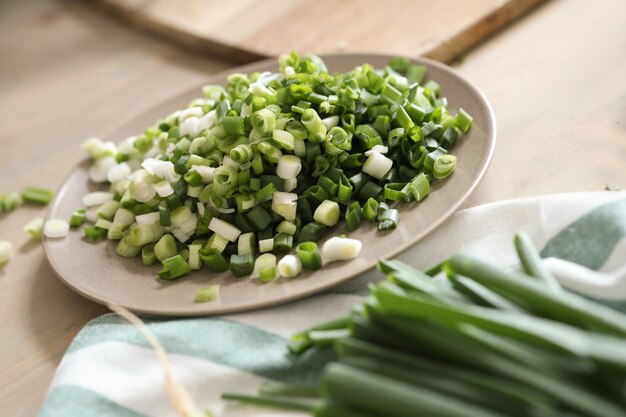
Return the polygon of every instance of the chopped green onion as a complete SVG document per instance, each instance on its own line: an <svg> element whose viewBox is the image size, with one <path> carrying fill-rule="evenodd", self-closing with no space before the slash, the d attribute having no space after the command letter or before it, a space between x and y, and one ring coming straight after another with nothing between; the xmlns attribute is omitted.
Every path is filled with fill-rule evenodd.
<svg viewBox="0 0 626 417"><path fill-rule="evenodd" d="M176 241L173 235L168 234L164 234L158 241L155 245L154 249L156 257L158 261L162 262L166 259L175 256L177 253Z"/></svg>
<svg viewBox="0 0 626 417"><path fill-rule="evenodd" d="M231 272L237 277L241 277L246 276L251 274L254 268L254 258L251 252L243 255L237 255L235 254L231 255L229 267Z"/></svg>
<svg viewBox="0 0 626 417"><path fill-rule="evenodd" d="M460 129L463 133L467 133L471 126L473 121L473 119L465 110L461 108L458 112L454 118L454 123L456 127Z"/></svg>
<svg viewBox="0 0 626 417"><path fill-rule="evenodd" d="M52 199L54 195L54 191L48 189L36 187L26 187L22 192L22 197L24 201L30 203L43 205L47 205Z"/></svg>
<svg viewBox="0 0 626 417"><path fill-rule="evenodd" d="M44 218L35 218L26 224L23 229L26 232L34 239L41 240L44 224Z"/></svg>
<svg viewBox="0 0 626 417"><path fill-rule="evenodd" d="M363 207L363 217L368 220L370 221L374 221L377 215L378 208L379 204L379 202L373 198L370 197L366 202Z"/></svg>
<svg viewBox="0 0 626 417"><path fill-rule="evenodd" d="M264 253L257 258L254 265L253 271L251 276L254 278L259 278L263 282L268 282L274 280L277 276L276 260L276 256L270 253Z"/></svg>
<svg viewBox="0 0 626 417"><path fill-rule="evenodd" d="M126 237L123 237L118 243L116 249L116 253L120 256L128 258L137 256L141 251L141 246L130 245ZM106 236L106 230L98 228L96 229L104 231L102 238Z"/></svg>
<svg viewBox="0 0 626 417"><path fill-rule="evenodd" d="M415 200L420 201L427 197L430 192L430 182L425 174L420 174L412 180L409 184L409 191L413 196Z"/></svg>
<svg viewBox="0 0 626 417"><path fill-rule="evenodd" d="M433 176L438 179L442 179L446 178L451 175L454 171L456 167L457 162L457 158L452 155L444 155L435 160L433 167Z"/></svg>
<svg viewBox="0 0 626 417"><path fill-rule="evenodd" d="M274 238L269 238L265 239L259 240L259 252L263 253L266 252L271 252L274 248Z"/></svg>
<svg viewBox="0 0 626 417"><path fill-rule="evenodd" d="M7 264L11 259L13 255L13 246L10 242L6 241L0 240L0 266L3 266Z"/></svg>
<svg viewBox="0 0 626 417"><path fill-rule="evenodd" d="M320 253L318 247L316 243L311 241L307 241L301 243L296 246L296 254L304 268L312 270L319 270L322 266L322 262Z"/></svg>
<svg viewBox="0 0 626 417"><path fill-rule="evenodd" d="M3 194L5 195L0 196L0 210L4 212L10 212L14 210L21 205L22 205L23 201L22 196L17 192L14 191Z"/></svg>
<svg viewBox="0 0 626 417"><path fill-rule="evenodd" d="M280 148L287 151L293 151L295 146L295 140L294 136L290 133L284 130L274 129L272 133L272 138L275 142L279 144Z"/></svg>
<svg viewBox="0 0 626 417"><path fill-rule="evenodd" d="M361 240L339 237L332 237L325 242L322 247L322 254L325 263L336 261L348 260L356 258L360 253L362 246Z"/></svg>
<svg viewBox="0 0 626 417"><path fill-rule="evenodd" d="M85 219L97 224L85 232L88 237L118 240L118 251L125 256L133 256L144 248L161 262L180 254L192 271L201 268L203 259L212 259L213 270L226 270L231 256L253 256L257 250L287 254L294 242L319 241L328 229L344 217L350 230L358 228L363 218L381 220L379 228L395 226L397 219L381 219L390 202L410 202L423 199L430 191L430 181L447 177L454 168L454 158L446 154L473 122L463 109L452 116L438 84L430 80L423 86L426 69L405 58L393 58L388 66L376 69L366 63L344 73L329 73L323 61L314 55L304 57L294 53L279 58L280 72L272 74L233 74L227 78L227 86L205 86L204 96L116 145L91 137L83 146L93 161L88 176L95 183L110 183L109 190L86 194L82 205L88 210L76 212L71 221L72 227L79 227ZM0 209L7 211L17 206L20 194L0 196ZM42 196L30 198L42 202L52 197L45 189L24 190ZM276 263L263 271L263 279L273 279L278 272Z"/></svg>
<svg viewBox="0 0 626 417"><path fill-rule="evenodd" d="M272 221L272 217L261 205L257 205L246 215L252 223L259 229L265 229Z"/></svg>
<svg viewBox="0 0 626 417"><path fill-rule="evenodd" d="M424 168L429 171L433 173L435 163L438 159L447 154L447 150L443 148L439 147L427 154L424 160Z"/></svg>
<svg viewBox="0 0 626 417"><path fill-rule="evenodd" d="M320 240L323 236L327 229L327 226L316 222L310 222L305 225L301 230L298 238L298 242L312 241L316 241Z"/></svg>
<svg viewBox="0 0 626 417"><path fill-rule="evenodd" d="M357 201L351 203L346 210L345 217L349 231L353 231L358 229L362 222L363 216L363 211L361 207Z"/></svg>
<svg viewBox="0 0 626 417"><path fill-rule="evenodd" d="M114 200L103 203L97 210L96 214L98 218L102 218L108 220L112 220L114 217L117 210L121 207L120 203Z"/></svg>
<svg viewBox="0 0 626 417"><path fill-rule="evenodd" d="M239 229L229 223L222 220L214 216L209 223L209 229L214 232L225 238L231 242L235 242L241 233Z"/></svg>
<svg viewBox="0 0 626 417"><path fill-rule="evenodd" d="M70 226L74 228L79 227L83 224L85 217L86 213L86 209L82 208L81 209L77 209L72 215L69 222Z"/></svg>
<svg viewBox="0 0 626 417"><path fill-rule="evenodd" d="M69 224L67 221L60 219L53 219L46 221L43 230L43 234L48 238L63 238L67 236L69 232Z"/></svg>
<svg viewBox="0 0 626 417"><path fill-rule="evenodd" d="M229 242L227 239L217 233L214 233L208 240L204 248L207 249L214 249L221 253L224 251Z"/></svg>
<svg viewBox="0 0 626 417"><path fill-rule="evenodd" d="M141 254L142 264L145 266L150 266L156 263L157 259L156 255L155 254L155 244L145 245L141 250Z"/></svg>
<svg viewBox="0 0 626 417"><path fill-rule="evenodd" d="M292 155L284 155L280 157L276 170L276 173L280 178L285 179L295 179L300 172L302 167L301 161L299 157Z"/></svg>
<svg viewBox="0 0 626 417"><path fill-rule="evenodd" d="M273 240L273 249L274 253L280 253L278 254L287 253L292 250L293 242L293 236L285 233L278 233Z"/></svg>
<svg viewBox="0 0 626 417"><path fill-rule="evenodd" d="M379 196L383 190L381 186L371 181L367 181L360 190L359 195L360 198L363 199L375 198Z"/></svg>
<svg viewBox="0 0 626 417"><path fill-rule="evenodd" d="M322 121L317 112L313 109L306 109L301 116L301 122L306 128L309 133L307 138L313 142L322 142L326 137L326 125Z"/></svg>
<svg viewBox="0 0 626 417"><path fill-rule="evenodd" d="M219 295L220 285L209 285L209 286L201 288L197 291L195 298L195 302L198 303L210 302L219 299Z"/></svg>
<svg viewBox="0 0 626 417"><path fill-rule="evenodd" d="M314 213L314 218L316 222L330 227L335 225L339 221L340 211L338 203L330 200L324 200L317 208Z"/></svg>
<svg viewBox="0 0 626 417"><path fill-rule="evenodd" d="M98 191L99 192L94 192L86 194L82 199L83 205L87 207L99 206L109 201L113 200L114 194L110 192L106 192Z"/></svg>
<svg viewBox="0 0 626 417"><path fill-rule="evenodd" d="M107 237L107 230L94 226L86 226L83 228L85 235L86 239L87 239L93 242L104 238Z"/></svg>
<svg viewBox="0 0 626 417"><path fill-rule="evenodd" d="M362 167L362 171L378 179L382 179L389 171L393 165L393 161L385 156L378 152L372 152L367 159Z"/></svg>
<svg viewBox="0 0 626 417"><path fill-rule="evenodd" d="M162 262L163 267L158 273L159 278L167 280L173 280L182 277L190 272L189 266L185 260L181 255L175 255L175 256L165 259Z"/></svg>
<svg viewBox="0 0 626 417"><path fill-rule="evenodd" d="M286 221L282 221L278 226L276 230L280 233L284 233L292 236L295 235L296 231L297 231L297 227L294 223Z"/></svg>
<svg viewBox="0 0 626 417"><path fill-rule="evenodd" d="M302 264L300 260L297 256L291 255L286 255L278 262L277 267L279 273L281 277L286 278L293 278L299 275L302 270Z"/></svg>
<svg viewBox="0 0 626 417"><path fill-rule="evenodd" d="M95 224L94 225L99 228L104 229L108 231L112 226L112 222L111 221L100 218L95 222Z"/></svg>
<svg viewBox="0 0 626 417"><path fill-rule="evenodd" d="M378 230L381 231L391 230L396 228L399 219L399 215L398 210L394 209L386 209L382 214L379 220L378 226Z"/></svg>
<svg viewBox="0 0 626 417"><path fill-rule="evenodd" d="M207 266L210 271L215 272L223 272L229 270L229 265L225 258L219 250L212 248L207 249L202 249L199 251L199 255L204 264Z"/></svg>
<svg viewBox="0 0 626 417"><path fill-rule="evenodd" d="M256 243L256 238L254 233L250 232L248 233L242 233L239 237L237 242L238 244L238 255L242 256L249 254L253 255L255 251Z"/></svg>
<svg viewBox="0 0 626 417"><path fill-rule="evenodd" d="M276 123L276 117L274 113L268 109L264 108L254 113L250 117L250 121L253 128L258 131L262 133L267 133L271 132L275 129Z"/></svg>
<svg viewBox="0 0 626 417"><path fill-rule="evenodd" d="M202 248L202 243L198 243L194 242L188 246L189 254L188 263L191 270L200 270L202 266L201 258L200 257L199 252Z"/></svg>

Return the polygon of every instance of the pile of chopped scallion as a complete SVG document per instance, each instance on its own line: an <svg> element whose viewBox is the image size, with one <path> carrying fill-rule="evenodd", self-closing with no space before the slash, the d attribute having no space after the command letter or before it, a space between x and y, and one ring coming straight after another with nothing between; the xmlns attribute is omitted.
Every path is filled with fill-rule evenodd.
<svg viewBox="0 0 626 417"><path fill-rule="evenodd" d="M375 69L366 63L349 72L330 74L320 57L292 54L279 57L279 73L230 74L227 86L209 85L203 88L204 97L162 119L141 134L127 138L118 145L91 138L83 146L93 161L89 174L91 181L111 184L109 192L89 193L68 223L79 228L86 218L95 224L83 228L88 239L118 240L117 253L124 257L140 256L145 266L161 262L160 278L174 280L204 266L215 273L230 270L236 277L251 275L263 281L296 276L302 268L319 269L324 262L354 258L362 247L355 239L339 238L329 240L321 252L315 243L343 218L351 231L357 229L364 220L376 222L380 232L395 229L400 218L392 203L419 201L429 195L431 182L448 177L456 168L456 157L448 153L460 134L468 132L473 119L462 109L452 116L436 81L424 82L426 68L403 58L393 58L385 69ZM285 255L278 263L276 255L289 254L295 247L295 255Z"/></svg>

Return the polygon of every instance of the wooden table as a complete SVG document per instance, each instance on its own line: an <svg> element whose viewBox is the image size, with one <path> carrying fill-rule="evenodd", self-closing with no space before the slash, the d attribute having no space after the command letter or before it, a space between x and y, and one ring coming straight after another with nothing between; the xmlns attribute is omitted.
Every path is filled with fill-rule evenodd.
<svg viewBox="0 0 626 417"><path fill-rule="evenodd" d="M605 0L591 4L584 0L552 1L470 53L457 69L478 84L490 99L495 109L499 128L496 155L487 176L467 203L466 207L497 200L559 192L603 189L607 181L626 187L626 9L622 0ZM83 157L78 146L85 137L96 135L106 138L108 132L158 102L203 81L208 75L233 65L225 61L189 54L161 40L135 32L71 1L33 0L4 0L0 6L0 192L32 185L59 187L72 166ZM26 207L0 218L0 239L12 240L18 256L0 273L0 414L8 416L33 416L41 404L55 368L73 337L87 321L106 310L76 295L57 280L49 268L39 244L30 242L20 228L31 218L43 215L43 209Z"/></svg>

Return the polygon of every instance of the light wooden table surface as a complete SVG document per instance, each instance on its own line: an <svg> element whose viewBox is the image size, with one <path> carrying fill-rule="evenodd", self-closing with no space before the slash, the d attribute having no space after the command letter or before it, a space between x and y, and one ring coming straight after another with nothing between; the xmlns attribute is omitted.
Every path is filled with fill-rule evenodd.
<svg viewBox="0 0 626 417"><path fill-rule="evenodd" d="M466 207L497 200L568 191L602 190L608 181L626 188L626 7L623 0L603 0L591 3L581 0L559 0L549 3L470 53L457 69L482 88L494 106L498 124L498 142L495 157L488 174L467 203ZM208 75L231 66L230 62L192 55L152 37L136 33L73 2L45 0L5 0L0 3L0 192L35 185L59 188L71 167L83 157L78 147L84 138L94 134L106 138L108 132L153 105L206 79ZM0 218L0 239L9 239L16 248L17 256L0 274L0 414L13 417L35 415L62 354L82 326L105 309L76 295L57 280L49 268L39 244L29 242L21 228L29 219L43 214L43 209L26 207Z"/></svg>

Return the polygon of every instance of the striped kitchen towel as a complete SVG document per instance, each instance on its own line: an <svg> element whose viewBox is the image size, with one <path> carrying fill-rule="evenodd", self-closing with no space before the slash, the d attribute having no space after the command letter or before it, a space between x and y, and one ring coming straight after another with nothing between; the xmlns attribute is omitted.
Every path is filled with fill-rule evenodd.
<svg viewBox="0 0 626 417"><path fill-rule="evenodd" d="M346 311L363 297L368 283L383 278L375 271L371 271L329 292L300 301L263 310L221 317L172 320L146 320L150 329L157 335L169 353L175 375L189 390L198 404L223 416L296 416L301 414L226 405L218 399L222 391L255 392L263 380L305 383L316 382L325 363L333 359L332 350L311 350L299 358L288 355L286 344L290 335ZM553 267L557 269L576 263L577 271L599 270L603 283L594 287L595 282L567 282L581 291L600 296L608 292L626 300L626 291L619 292L618 274L623 275L626 256L626 191L562 194L500 202L460 211L436 231L401 255L399 259L419 268L426 268L459 251L496 258L505 266L517 262L511 239L514 233L523 230L529 234L545 258L560 258ZM165 394L162 370L151 348L134 328L116 315L107 314L92 321L77 335L59 366L39 417L107 416L126 417L154 416L172 417L176 415ZM623 305L614 300L613 305L619 308Z"/></svg>

